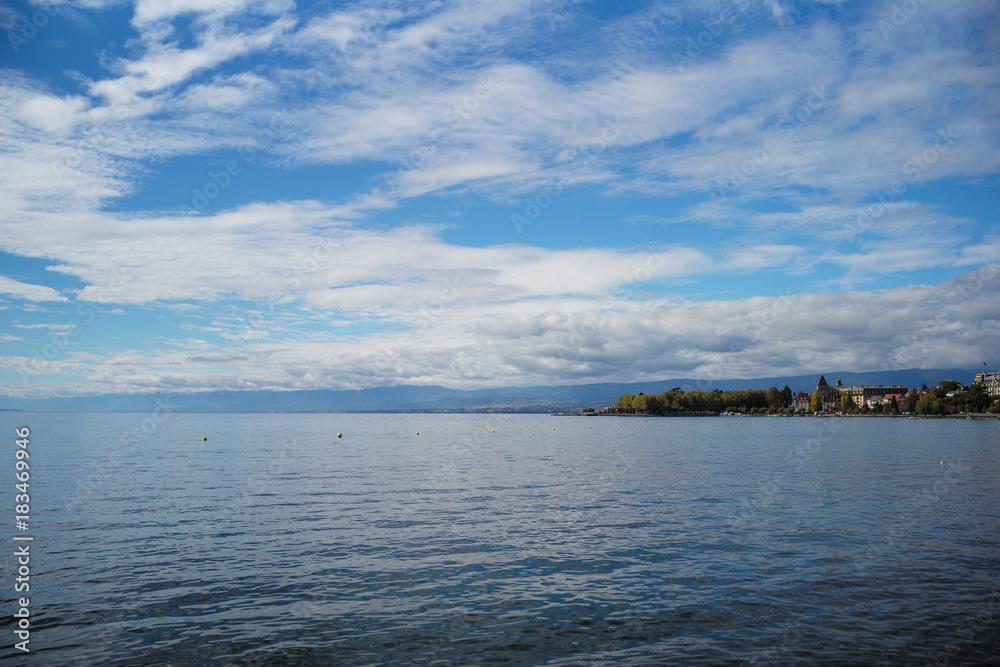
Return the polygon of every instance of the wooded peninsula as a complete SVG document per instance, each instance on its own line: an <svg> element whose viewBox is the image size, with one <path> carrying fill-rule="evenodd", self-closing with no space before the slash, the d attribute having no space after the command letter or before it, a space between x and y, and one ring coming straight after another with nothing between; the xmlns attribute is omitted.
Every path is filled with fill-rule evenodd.
<svg viewBox="0 0 1000 667"><path fill-rule="evenodd" d="M872 415L911 414L928 416L976 413L1000 413L1000 399L990 396L985 386L977 382L969 388L953 380L944 380L931 389L926 386L902 394L889 396L857 405L851 395L831 387L808 395L808 401L797 401L790 387L762 389L738 390L684 391L678 387L658 395L636 394L622 395L614 405L600 411L604 414L694 415L726 413L749 414L795 414L812 413Z"/></svg>

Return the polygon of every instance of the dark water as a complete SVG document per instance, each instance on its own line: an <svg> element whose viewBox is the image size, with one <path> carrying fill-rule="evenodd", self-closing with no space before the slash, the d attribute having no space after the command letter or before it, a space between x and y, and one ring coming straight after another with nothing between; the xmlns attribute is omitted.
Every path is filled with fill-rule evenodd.
<svg viewBox="0 0 1000 667"><path fill-rule="evenodd" d="M1 499L10 516L3 551L3 660L11 664L91 665L620 664L998 664L1000 657L1000 433L997 422L888 419L640 419L465 415L172 415L0 413L7 471ZM31 534L31 655L13 651L13 535ZM14 531L14 426L31 427L31 531Z"/></svg>

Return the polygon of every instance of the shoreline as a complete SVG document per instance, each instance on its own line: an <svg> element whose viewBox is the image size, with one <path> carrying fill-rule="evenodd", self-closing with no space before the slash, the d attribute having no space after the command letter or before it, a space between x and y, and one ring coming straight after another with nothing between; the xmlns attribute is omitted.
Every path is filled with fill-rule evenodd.
<svg viewBox="0 0 1000 667"><path fill-rule="evenodd" d="M814 414L810 413L788 414L773 414L695 413L672 413L668 414L632 413L606 413L560 412L548 414L550 416L585 417L655 418L707 417L738 418L859 418L884 419L947 419L970 420L1000 420L1000 413L963 413L951 415L882 414Z"/></svg>

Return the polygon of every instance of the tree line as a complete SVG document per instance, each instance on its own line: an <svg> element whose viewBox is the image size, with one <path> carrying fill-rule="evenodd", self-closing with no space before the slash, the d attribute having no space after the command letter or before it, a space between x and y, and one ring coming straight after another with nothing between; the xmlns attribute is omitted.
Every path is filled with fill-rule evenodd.
<svg viewBox="0 0 1000 667"><path fill-rule="evenodd" d="M920 391L912 390L899 401L894 398L887 404L872 407L855 405L851 396L846 394L841 397L841 412L845 413L874 414L878 413L889 414L946 415L954 414L991 412L1000 413L1000 402L989 396L986 389L982 384L976 383L966 390L960 383L952 380L945 380L929 390L925 384ZM952 397L947 394L957 392Z"/></svg>
<svg viewBox="0 0 1000 667"><path fill-rule="evenodd" d="M720 412L765 413L792 410L793 392L787 385L782 390L772 387L767 390L715 390L709 391L695 390L686 392L679 388L675 388L658 395L654 394L627 394L621 396L611 410L618 413L638 414L716 413Z"/></svg>
<svg viewBox="0 0 1000 667"><path fill-rule="evenodd" d="M746 414L794 414L792 390L786 385L783 389L717 390L708 391L696 390L686 392L677 387L661 394L625 394L607 411L620 414L649 414L654 415L734 412ZM966 392L958 382L945 380L929 390L925 384L920 391L912 390L899 401L894 398L884 405L856 405L850 393L841 394L832 387L827 394L839 399L841 412L845 414L894 414L941 415L968 413L1000 412L1000 401L990 397L982 384L974 384ZM810 394L810 412L822 412L824 408L816 391ZM961 391L951 396L946 394Z"/></svg>

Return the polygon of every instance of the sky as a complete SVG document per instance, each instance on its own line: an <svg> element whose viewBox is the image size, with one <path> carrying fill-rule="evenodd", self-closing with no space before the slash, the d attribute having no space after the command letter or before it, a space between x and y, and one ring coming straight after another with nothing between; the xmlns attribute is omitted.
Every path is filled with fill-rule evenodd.
<svg viewBox="0 0 1000 667"><path fill-rule="evenodd" d="M0 4L0 396L19 397L254 389L353 389L402 384L474 388L698 378L704 380L915 368L993 368L1000 359L1000 6L994 0L881 2L761 0L602 2L583 0L476 0L338 3L285 0L40 0Z"/></svg>

